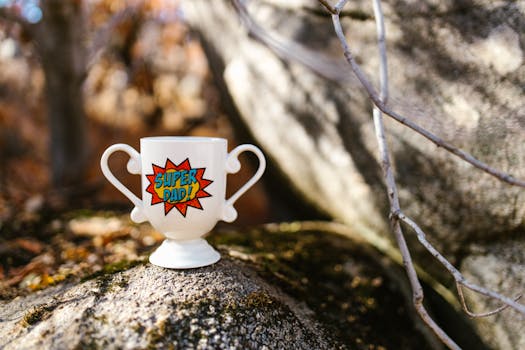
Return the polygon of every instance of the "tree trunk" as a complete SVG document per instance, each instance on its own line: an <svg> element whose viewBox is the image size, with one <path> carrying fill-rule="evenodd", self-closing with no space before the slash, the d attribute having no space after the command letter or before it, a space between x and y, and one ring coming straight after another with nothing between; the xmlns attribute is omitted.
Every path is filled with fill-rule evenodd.
<svg viewBox="0 0 525 350"><path fill-rule="evenodd" d="M86 65L83 6L81 1L49 0L42 2L44 16L42 20L34 29L34 35L36 50L41 60L46 82L45 86L50 132L50 154L53 186L58 189L72 186L79 183L83 176L87 153L87 148L85 130L85 118L81 86L85 75Z"/></svg>

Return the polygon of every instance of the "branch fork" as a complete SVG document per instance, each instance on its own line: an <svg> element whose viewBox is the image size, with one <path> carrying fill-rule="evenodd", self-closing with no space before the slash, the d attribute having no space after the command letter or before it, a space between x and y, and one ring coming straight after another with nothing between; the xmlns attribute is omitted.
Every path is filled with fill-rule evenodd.
<svg viewBox="0 0 525 350"><path fill-rule="evenodd" d="M399 201L397 186L391 165L383 120L383 113L421 135L430 141L466 162L505 183L525 188L525 180L518 179L509 174L494 168L477 159L470 154L452 145L413 122L404 116L390 109L387 104L388 96L388 78L384 20L380 0L372 0L373 4L380 60L379 74L380 78L380 93L378 93L355 60L350 49L340 22L340 15L348 0L339 0L334 6L327 0L317 0L331 15L335 33L339 40L345 57L353 72L364 88L373 104L373 117L382 170L390 204L390 212L389 217L393 233L402 256L403 262L412 290L413 303L416 311L441 342L451 349L461 349L458 345L441 329L429 315L423 304L424 295L401 225L401 221L412 229L415 233L419 242L437 259L454 278L460 302L465 313L469 316L475 318L491 316L508 308L512 308L525 315L525 305L518 303L521 294L514 298L510 298L472 283L467 280L427 239L423 230L411 219L402 212ZM292 54L284 52L267 33L261 33L262 28L255 23L250 16L243 2L238 0L232 0L233 4L242 20L254 38L258 40L276 52L281 56L303 62ZM464 295L463 287L477 293L499 301L503 304L494 310L481 313L474 313L467 306Z"/></svg>

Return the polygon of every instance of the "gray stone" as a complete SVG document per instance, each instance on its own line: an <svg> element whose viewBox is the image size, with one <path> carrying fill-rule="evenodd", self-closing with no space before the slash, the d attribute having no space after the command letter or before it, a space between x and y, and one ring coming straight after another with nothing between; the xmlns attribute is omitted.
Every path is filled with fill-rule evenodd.
<svg viewBox="0 0 525 350"><path fill-rule="evenodd" d="M515 297L525 291L525 258L523 253L525 249L525 240L513 240L508 242L493 245L489 248L483 247L472 248L473 253L464 260L461 267L462 274L473 282L499 292L510 297ZM489 318L481 319L475 323L482 338L495 349L525 349L525 338L524 334L525 324L525 316L513 310L506 310ZM498 302L475 293L467 292L466 295L468 304L472 306L473 312L485 312L496 309L501 306Z"/></svg>
<svg viewBox="0 0 525 350"><path fill-rule="evenodd" d="M358 238L350 239L338 233L349 229L339 224L315 222L296 222L288 224L271 224L252 230L214 233L207 238L222 254L221 262L208 267L182 271L162 269L141 261L113 264L79 282L72 277L62 284L10 300L0 301L0 349L55 349L86 348L133 349L137 348L226 349L383 349L440 349L435 339L415 316L400 267ZM485 349L468 325L454 326L453 337L468 348ZM439 319L440 324L448 325L447 319Z"/></svg>
<svg viewBox="0 0 525 350"><path fill-rule="evenodd" d="M250 16L278 41L279 48L296 59L286 60L248 35L228 1L183 1L185 16L201 36L223 98L244 132L262 146L290 193L298 193L303 200L329 216L346 224L378 247L393 246L388 227L388 203L377 157L378 153L371 116L371 104L345 62L329 16L315 0L283 1L279 0L248 2ZM523 63L525 43L525 2L508 0L413 1L396 0L382 2L385 18L390 84L390 107L435 134L494 167L525 179L525 67ZM403 210L422 226L431 242L454 264L470 254L465 247L474 241L487 246L510 239L525 230L525 190L501 182L461 161L405 127L387 118L385 123ZM372 1L359 0L346 3L342 23L353 54L373 83L377 84L379 64ZM420 266L444 282L449 274L430 257L407 229L410 249ZM498 316L483 321L507 335L492 338L495 348L524 343L525 333L513 333ZM500 276L507 276L501 271L518 268L502 258ZM521 258L525 257L525 250L514 252ZM520 292L522 284L507 292ZM525 327L524 322L516 322L516 327ZM497 344L496 339L511 339Z"/></svg>
<svg viewBox="0 0 525 350"><path fill-rule="evenodd" d="M225 93L223 97L251 137L261 145L285 182L306 201L330 216L351 226L369 239L377 232L384 237L389 237L386 211L388 203L377 158L378 154L371 117L371 104L345 62L330 19L316 0L248 2L251 15L267 31L278 38L281 48L316 70L315 72L296 61L284 61L270 49L249 37L229 1L183 1L185 17L202 36L216 79ZM390 106L415 122L493 166L525 179L525 116L523 48L525 43L525 4L517 1L396 1L383 2L387 34L387 44L390 73ZM387 118L386 123L403 209L427 230L431 240L452 259L458 256L464 243L476 240L490 241L504 239L525 228L525 191L500 182L462 162L410 130ZM349 1L342 22L354 55L373 82L377 81L378 64L375 27L371 1ZM418 244L413 244L412 249L421 252Z"/></svg>
<svg viewBox="0 0 525 350"><path fill-rule="evenodd" d="M186 271L167 270L147 264L142 264L126 271L101 276L77 285L66 284L24 297L0 304L0 349L57 349L80 348L127 349L143 348L158 349L170 348L217 349L245 348L254 349L268 348L329 349L335 346L317 323L312 320L311 310L298 304L278 290L263 281L241 263L226 258L219 263L210 267Z"/></svg>

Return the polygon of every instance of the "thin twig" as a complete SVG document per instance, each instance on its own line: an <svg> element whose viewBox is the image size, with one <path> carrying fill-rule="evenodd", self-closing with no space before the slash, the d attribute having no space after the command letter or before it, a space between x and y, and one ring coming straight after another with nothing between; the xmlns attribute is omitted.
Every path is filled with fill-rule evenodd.
<svg viewBox="0 0 525 350"><path fill-rule="evenodd" d="M406 270L413 290L416 309L423 319L443 342L451 349L458 348L458 345L439 328L427 314L418 298L423 299L423 293L409 254L399 221L400 220L408 224L416 231L418 239L425 248L445 266L455 279L462 306L467 314L472 317L489 316L501 311L510 306L523 313L525 307L506 297L466 281L462 274L455 268L427 241L424 233L416 223L401 213L399 203L397 188L391 166L384 130L381 112L376 105L373 112L375 129L381 156L381 163L383 170L391 207L391 219L393 223L394 233L402 254ZM380 102L384 103L383 96L388 96L386 51L385 47L383 18L380 0L373 0L380 56L380 79L381 93ZM474 290L479 293L501 301L506 305L489 312L478 314L473 313L467 308L461 286ZM334 27L339 28L338 37L343 37L338 14L333 15ZM343 45L349 51L345 38Z"/></svg>
<svg viewBox="0 0 525 350"><path fill-rule="evenodd" d="M347 0L339 0L334 7L328 1L324 0L319 0L320 3L324 6L326 10L332 14L340 14L343 8L346 4L349 1Z"/></svg>
<svg viewBox="0 0 525 350"><path fill-rule="evenodd" d="M379 73L380 77L380 100L385 104L388 102L389 92L387 55L386 52L386 46L385 31L384 18L381 5L381 2L377 0L373 0L374 18L375 18L376 26L377 40L379 51L380 65L380 69Z"/></svg>
<svg viewBox="0 0 525 350"><path fill-rule="evenodd" d="M326 0L319 0L319 1L327 10L329 12L332 14L333 14L337 13L336 9Z"/></svg>
<svg viewBox="0 0 525 350"><path fill-rule="evenodd" d="M427 240L424 232L415 222L400 211L393 214L409 226L416 232L416 236L419 241L427 250L433 256L449 271L457 283L479 294L498 300L516 310L524 314L525 314L525 305L516 302L519 298L519 296L514 299L507 297L467 281L460 271L455 268L442 254L438 252L432 244Z"/></svg>
<svg viewBox="0 0 525 350"><path fill-rule="evenodd" d="M397 216L391 214L391 224L393 232L403 260L403 265L405 269L412 289L414 306L416 311L438 338L451 349L461 349L435 322L428 314L423 304L424 293L415 269L404 235ZM383 122L381 112L378 108L374 108L373 112L374 122L381 160L382 167L390 203L391 212L394 212L400 208L397 189L390 162L388 149L384 132Z"/></svg>
<svg viewBox="0 0 525 350"><path fill-rule="evenodd" d="M463 292L462 286L460 283L456 282L456 287L460 301L461 304L464 311L469 317L474 318L480 318L484 317L491 316L500 312L501 312L509 307L509 305L503 305L498 308L494 310L482 313L475 313L471 311L470 310L467 305L465 299ZM520 299L522 295L520 295L514 300L516 301Z"/></svg>
<svg viewBox="0 0 525 350"><path fill-rule="evenodd" d="M514 300L474 284L468 282L458 270L440 253L428 241L424 232L416 223L401 212L397 197L397 188L390 165L383 128L381 114L378 110L379 106L374 107L374 118L376 129L379 129L378 140L380 144L381 161L385 174L385 179L391 202L391 214L407 224L414 230L419 241L453 276L456 281L458 288L458 293L463 306L466 313L473 317L488 316L503 310L509 306L520 312L525 314L525 306L515 301L520 297ZM461 285L480 294L491 297L504 303L505 305L493 311L481 314L474 314L468 310L464 301ZM374 12L377 24L378 40L378 45L380 49L380 74L381 96L388 96L386 52L384 44L384 26L382 13L380 4L380 0L374 0ZM340 40L345 52L345 56L349 56L346 53L351 54L339 20L338 13L333 16L337 36ZM377 100L383 105L381 97Z"/></svg>
<svg viewBox="0 0 525 350"><path fill-rule="evenodd" d="M525 187L525 180L518 179L509 174L494 168L476 158L470 154L458 148L415 123L406 117L394 111L387 105L386 100L382 100L371 83L355 60L347 44L340 22L339 16L342 11L340 4L344 5L347 1L340 1L335 7L331 5L325 0L318 0L332 15L335 30L340 42L343 46L344 56L351 67L353 72L360 82L373 104L385 114L419 134L435 144L435 145L444 149L477 168L502 181L515 186ZM238 0L231 0L234 6L244 24L248 29L250 33L256 39L269 47L281 57L288 59L292 59L301 63L310 68L320 75L335 81L341 81L342 73L338 70L330 70L325 65L312 62L312 60L299 54L299 47L294 47L293 50L289 50L291 45L283 46L282 41L275 38L270 35L252 20L243 2Z"/></svg>
<svg viewBox="0 0 525 350"><path fill-rule="evenodd" d="M338 15L334 14L332 17L336 34L340 41L344 51L344 55L351 67L354 73L359 80L366 91L373 104L385 114L423 136L438 146L443 148L477 168L497 178L502 181L515 186L525 187L525 180L517 179L511 175L491 167L468 153L448 143L442 139L403 116L392 110L382 101L363 71L355 60L347 44Z"/></svg>
<svg viewBox="0 0 525 350"><path fill-rule="evenodd" d="M339 0L337 4L335 5L334 10L339 14L342 10L342 9L346 4L349 1L347 0Z"/></svg>
<svg viewBox="0 0 525 350"><path fill-rule="evenodd" d="M416 272L398 217L392 214L390 217L395 238L403 258L403 263L412 289L414 306L417 312L423 320L443 343L447 345L450 349L461 349L435 322L428 314L423 304L424 293ZM397 187L391 165L387 142L385 135L382 113L377 107L373 107L373 117L383 173L387 189L391 214L400 211L399 197ZM388 97L388 79L387 60L385 44L384 20L380 0L373 0L374 10L374 15L376 22L378 45L380 56L380 74L381 100ZM339 19L339 15L337 14L332 16L335 24L335 18Z"/></svg>
<svg viewBox="0 0 525 350"><path fill-rule="evenodd" d="M414 230L419 241L452 275L455 279L461 304L466 313L472 317L480 317L492 315L510 307L525 314L525 306L517 302L520 296L515 299L511 299L467 281L457 269L426 240L426 235L415 222L402 213L399 202L397 187L391 165L384 129L382 114L383 113L420 134L438 146L443 148L477 168L482 170L508 184L525 187L525 181L517 179L508 174L493 168L477 159L468 153L450 144L396 112L391 110L386 104L388 97L388 80L385 43L385 34L384 23L380 0L373 0L380 57L380 91L379 95L355 60L350 50L340 22L340 14L347 0L340 0L334 7L327 0L318 0L332 16L335 31L343 49L344 55L353 72L363 86L374 105L373 112L374 122L380 155L380 160L385 179L391 211L390 219L393 232L402 256L403 262L413 293L413 300L416 311L423 320L442 342L452 349L459 349L458 345L442 330L428 314L423 305L423 291L416 272L401 226L400 221L404 222ZM290 52L283 52L283 47L252 20L244 4L237 0L232 0L238 13L252 35L258 40L283 56L290 58ZM483 313L473 313L467 307L462 289L463 287L483 295L501 301L504 305L492 311ZM304 58L296 61L303 62Z"/></svg>
<svg viewBox="0 0 525 350"><path fill-rule="evenodd" d="M330 80L343 83L348 81L348 75L340 74L346 70L346 63L333 60L326 56L312 50L310 50L294 42L281 37L275 34L271 34L255 22L250 15L244 3L240 0L232 0L232 4L243 25L248 31L249 35L269 48L281 58L285 60L298 62L307 67L320 76Z"/></svg>

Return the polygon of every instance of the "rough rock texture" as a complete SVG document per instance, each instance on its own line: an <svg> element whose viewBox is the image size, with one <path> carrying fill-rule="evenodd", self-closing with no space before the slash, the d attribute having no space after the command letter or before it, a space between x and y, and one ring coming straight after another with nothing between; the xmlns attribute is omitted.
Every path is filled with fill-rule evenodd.
<svg viewBox="0 0 525 350"><path fill-rule="evenodd" d="M274 225L246 232L224 232L212 235L209 240L221 250L223 258L218 264L204 268L181 271L162 269L140 261L107 266L104 270L79 282L69 281L26 296L0 302L0 349L62 349L67 348L142 349L289 349L426 349L435 344L415 318L399 280L397 265L364 243L338 235L330 225L293 223L288 225ZM458 340L468 348L483 349L483 345L466 324L457 331Z"/></svg>
<svg viewBox="0 0 525 350"><path fill-rule="evenodd" d="M280 46L338 82L330 82L299 63L283 61L271 50L250 38L228 1L183 1L185 16L202 35L216 77L226 92L232 108L292 187L307 200L331 216L361 230L386 232L386 200L379 166L376 160L377 148L373 132L370 103L345 64L330 19L315 0L249 2L251 15L269 32L280 36ZM524 2L479 0L445 1L396 1L383 1L386 24L392 107L426 128L496 167L525 179L525 116L523 48L525 44L525 7ZM389 121L387 125L403 208L426 228L435 242L453 257L464 242L501 239L525 228L525 191L499 182L491 177L473 169L406 128ZM378 63L372 2L361 0L348 3L343 21L346 33L357 60L371 77L376 77Z"/></svg>
<svg viewBox="0 0 525 350"><path fill-rule="evenodd" d="M286 184L307 201L330 216L349 225L363 236L377 244L376 233L388 238L387 203L380 168L377 161L377 150L371 118L371 105L345 63L329 17L315 0L284 1L276 0L248 2L250 15L277 40L279 47L300 60L282 60L273 51L251 38L228 1L183 1L185 17L202 36L215 76L233 115L237 116L248 135L261 145ZM525 67L523 63L525 44L525 5L523 1L501 0L418 1L394 0L382 2L386 23L391 95L389 101L391 107L439 136L464 149L485 162L521 178L525 178ZM500 182L462 162L406 128L388 119L386 124L403 210L424 228L430 240L453 262L458 264L471 253L467 248L472 241L487 246L510 239L525 231L525 191ZM378 59L372 1L358 0L347 3L342 22L353 53L373 82L377 82ZM409 233L410 245L420 264L433 274L445 278L444 270L429 262L431 258ZM515 267L503 262L497 274L503 276ZM503 331L497 318L489 318L485 323ZM524 250L514 253L524 258ZM505 348L504 342L494 346ZM316 73L302 64L315 68ZM523 282L515 292L524 288Z"/></svg>
<svg viewBox="0 0 525 350"><path fill-rule="evenodd" d="M465 276L471 280L494 290L500 291L504 294L513 297L523 292L525 285L525 259L523 255L525 248L525 241L517 240L494 245L489 248L478 247L477 251L463 261L461 269ZM524 335L525 323L525 316L511 310L507 310L489 319L481 319L476 325L482 338L495 349L525 349L525 339ZM469 304L473 305L473 312L484 312L496 309L500 306L497 302L472 293L467 293Z"/></svg>
<svg viewBox="0 0 525 350"><path fill-rule="evenodd" d="M0 312L0 347L7 349L101 348L106 349L167 348L171 346L178 348L220 349L239 348L269 348L328 349L334 346L320 328L311 318L311 312L260 280L253 272L230 260L223 260L218 264L208 268L185 271L166 270L149 264L135 267L127 271L100 277L76 286L64 285L3 305Z"/></svg>

